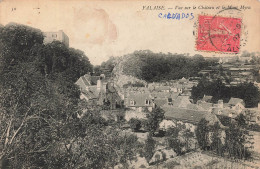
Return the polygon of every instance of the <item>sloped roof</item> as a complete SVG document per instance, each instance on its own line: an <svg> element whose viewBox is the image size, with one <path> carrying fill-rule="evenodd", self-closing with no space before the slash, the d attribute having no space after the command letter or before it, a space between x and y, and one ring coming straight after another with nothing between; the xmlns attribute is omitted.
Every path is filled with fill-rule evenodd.
<svg viewBox="0 0 260 169"><path fill-rule="evenodd" d="M88 74L84 74L86 75L82 76L78 79L76 83L79 87L83 89L87 87L85 86L97 85L97 82L100 78L100 76L92 76ZM104 78L103 81L105 81Z"/></svg>
<svg viewBox="0 0 260 169"><path fill-rule="evenodd" d="M91 85L89 81L83 76L81 76L76 82L75 84L79 86L81 89L85 89L86 87Z"/></svg>
<svg viewBox="0 0 260 169"><path fill-rule="evenodd" d="M157 86L159 87L155 87L155 91L169 90L170 90L170 86Z"/></svg>
<svg viewBox="0 0 260 169"><path fill-rule="evenodd" d="M171 93L170 97L174 100L178 98L179 97L179 93Z"/></svg>
<svg viewBox="0 0 260 169"><path fill-rule="evenodd" d="M203 108L205 110L210 110L214 105L212 103L202 102L198 104L200 105L199 106Z"/></svg>
<svg viewBox="0 0 260 169"><path fill-rule="evenodd" d="M183 78L178 81L180 82L185 82L189 81L189 80L183 77Z"/></svg>
<svg viewBox="0 0 260 169"><path fill-rule="evenodd" d="M168 103L168 99L166 98L158 98L154 99L154 101L155 105L161 107L166 104Z"/></svg>
<svg viewBox="0 0 260 169"><path fill-rule="evenodd" d="M211 121L214 125L214 123L220 121L215 116L214 114L207 111L194 110L190 109L178 108L170 106L164 106L162 107L165 112L165 115L166 119L174 119L194 124L198 124L199 122L202 118L206 118L206 120Z"/></svg>
<svg viewBox="0 0 260 169"><path fill-rule="evenodd" d="M87 91L86 89L82 90L82 94L86 97L91 100L92 99L97 99L99 95L98 90L97 92L96 86L89 86Z"/></svg>
<svg viewBox="0 0 260 169"><path fill-rule="evenodd" d="M152 106L152 95L151 97L150 93L142 93L136 92L133 92L129 93L129 94L127 98L127 104L128 106L137 107L147 107ZM130 105L130 101L132 100L135 101L135 105ZM149 100L150 102L150 104L148 105L145 104L146 100Z"/></svg>
<svg viewBox="0 0 260 169"><path fill-rule="evenodd" d="M152 97L157 98L170 98L171 97L171 93L165 92L161 92L153 91L151 94Z"/></svg>
<svg viewBox="0 0 260 169"><path fill-rule="evenodd" d="M244 106L244 101L243 100L239 98L234 98L232 96L228 103L230 105L235 105L239 103L243 104Z"/></svg>
<svg viewBox="0 0 260 169"><path fill-rule="evenodd" d="M199 105L190 103L191 104L187 104L187 109L200 110L206 110L201 107Z"/></svg>
<svg viewBox="0 0 260 169"><path fill-rule="evenodd" d="M187 107L187 105L191 103L189 99L189 96L178 96L173 102L173 106L176 107Z"/></svg>

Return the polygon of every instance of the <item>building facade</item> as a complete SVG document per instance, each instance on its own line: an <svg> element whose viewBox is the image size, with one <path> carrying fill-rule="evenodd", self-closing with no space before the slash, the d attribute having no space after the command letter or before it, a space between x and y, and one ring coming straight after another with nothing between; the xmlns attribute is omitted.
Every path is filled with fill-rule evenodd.
<svg viewBox="0 0 260 169"><path fill-rule="evenodd" d="M63 43L68 47L69 47L69 37L61 30L57 31L59 32L46 32L42 33L44 34L44 44L50 43L54 41L59 41Z"/></svg>

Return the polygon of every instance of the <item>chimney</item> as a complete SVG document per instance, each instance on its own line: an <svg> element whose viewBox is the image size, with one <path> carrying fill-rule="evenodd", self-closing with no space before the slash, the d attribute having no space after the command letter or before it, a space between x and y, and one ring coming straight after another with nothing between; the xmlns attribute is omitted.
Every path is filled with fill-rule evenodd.
<svg viewBox="0 0 260 169"><path fill-rule="evenodd" d="M218 108L223 108L224 107L223 102L223 100L218 100Z"/></svg>
<svg viewBox="0 0 260 169"><path fill-rule="evenodd" d="M103 89L103 81L99 79L98 81L97 79L97 90L99 94Z"/></svg>

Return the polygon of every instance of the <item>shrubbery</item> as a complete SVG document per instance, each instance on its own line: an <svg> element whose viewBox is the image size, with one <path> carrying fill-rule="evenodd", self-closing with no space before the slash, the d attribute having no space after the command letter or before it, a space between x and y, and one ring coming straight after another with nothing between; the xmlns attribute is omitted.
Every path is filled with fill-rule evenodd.
<svg viewBox="0 0 260 169"><path fill-rule="evenodd" d="M133 118L131 118L128 123L129 123L130 127L132 130L133 131L139 131L142 126L141 125L141 120Z"/></svg>
<svg viewBox="0 0 260 169"><path fill-rule="evenodd" d="M231 97L243 99L245 103L245 107L256 107L260 101L260 93L257 87L252 83L243 83L237 86L232 86L228 87L219 79L212 82L211 82L206 79L202 79L199 83L198 85L193 87L191 93L191 98L195 101L193 102L197 102L197 100L202 99L204 95L208 95L213 96L212 101L212 102L216 102L219 100L224 100L224 102L228 102Z"/></svg>
<svg viewBox="0 0 260 169"><path fill-rule="evenodd" d="M212 126L209 126L207 121L203 118L199 123L197 128L196 131L196 135L200 148L204 150L211 150L215 152L220 155L224 156L226 154L230 157L238 159L247 159L251 157L251 153L250 148L253 144L252 139L249 134L250 133L246 130L247 126L242 126L236 122L231 122L231 124L226 128L225 129L221 128L219 124L217 123ZM225 133L225 135L222 134Z"/></svg>

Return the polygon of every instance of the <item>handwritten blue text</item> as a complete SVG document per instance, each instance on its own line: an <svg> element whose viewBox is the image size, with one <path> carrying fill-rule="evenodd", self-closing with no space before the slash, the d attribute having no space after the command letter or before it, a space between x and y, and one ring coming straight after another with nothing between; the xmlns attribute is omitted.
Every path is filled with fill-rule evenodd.
<svg viewBox="0 0 260 169"><path fill-rule="evenodd" d="M173 19L178 20L187 19L192 20L194 17L193 13L172 13L168 12L170 13L164 13L166 14L161 13L160 12L158 16L159 18L168 19Z"/></svg>

